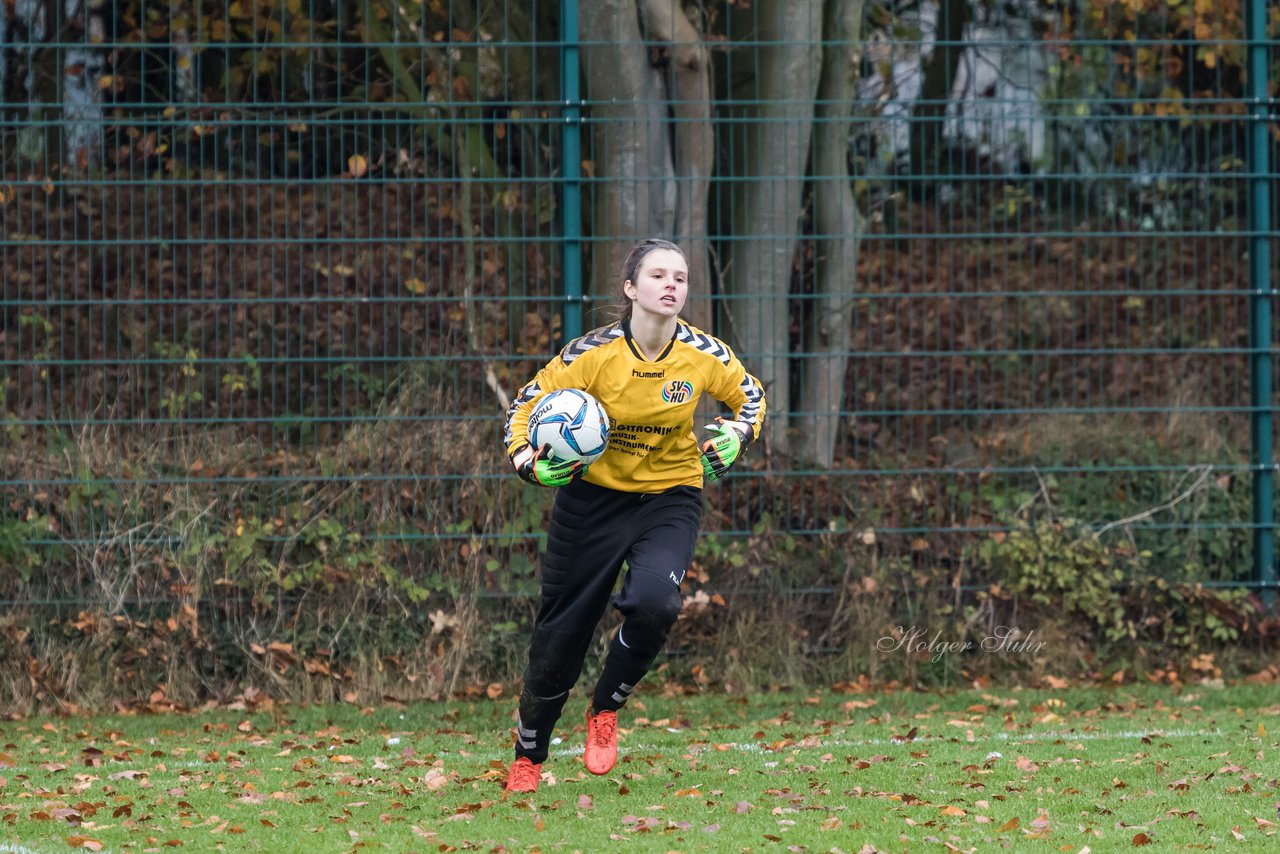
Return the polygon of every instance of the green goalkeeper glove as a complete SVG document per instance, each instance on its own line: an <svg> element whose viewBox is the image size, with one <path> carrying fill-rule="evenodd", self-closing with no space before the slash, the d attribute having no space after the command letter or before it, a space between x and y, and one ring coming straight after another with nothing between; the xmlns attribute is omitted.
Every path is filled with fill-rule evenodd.
<svg viewBox="0 0 1280 854"><path fill-rule="evenodd" d="M523 480L534 485L548 487L561 487L581 477L586 468L580 460L561 460L551 457L549 444L535 451L531 445L524 445L511 455L511 462L517 473Z"/></svg>
<svg viewBox="0 0 1280 854"><path fill-rule="evenodd" d="M719 418L715 424L706 425L705 429L711 430L715 435L703 443L701 459L704 475L708 481L714 481L724 476L745 451L752 433L750 425L743 422L729 421Z"/></svg>

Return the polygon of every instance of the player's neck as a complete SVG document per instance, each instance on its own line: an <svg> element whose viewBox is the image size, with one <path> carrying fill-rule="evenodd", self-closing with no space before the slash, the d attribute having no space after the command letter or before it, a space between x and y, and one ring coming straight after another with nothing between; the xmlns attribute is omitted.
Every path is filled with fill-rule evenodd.
<svg viewBox="0 0 1280 854"><path fill-rule="evenodd" d="M630 319L630 332L632 339L643 355L650 360L658 359L676 332L677 323L676 317L652 315L640 311L633 313Z"/></svg>

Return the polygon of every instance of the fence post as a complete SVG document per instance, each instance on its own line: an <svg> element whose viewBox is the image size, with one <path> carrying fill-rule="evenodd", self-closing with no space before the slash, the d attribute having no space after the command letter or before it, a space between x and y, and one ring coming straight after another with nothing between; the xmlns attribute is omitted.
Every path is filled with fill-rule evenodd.
<svg viewBox="0 0 1280 854"><path fill-rule="evenodd" d="M579 89L579 49L578 0L561 0L560 82L563 112L562 133L562 196L561 200L563 285L565 302L563 328L566 341L582 335L583 315L581 190L581 103Z"/></svg>
<svg viewBox="0 0 1280 854"><path fill-rule="evenodd" d="M1250 116L1247 141L1247 166L1249 178L1248 251L1251 295L1250 304L1251 418L1253 481L1254 576L1261 583L1263 600L1268 608L1274 603L1276 592L1275 535L1272 424L1271 408L1273 404L1271 303L1273 298L1270 268L1270 182L1274 180L1270 163L1268 80L1267 0L1248 0L1246 25L1247 59L1247 100Z"/></svg>

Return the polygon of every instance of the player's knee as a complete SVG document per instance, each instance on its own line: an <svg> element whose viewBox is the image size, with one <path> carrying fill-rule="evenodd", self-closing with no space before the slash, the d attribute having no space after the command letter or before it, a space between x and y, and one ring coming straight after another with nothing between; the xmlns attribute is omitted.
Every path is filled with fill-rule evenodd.
<svg viewBox="0 0 1280 854"><path fill-rule="evenodd" d="M668 631L677 620L682 607L682 598L678 590L671 592L658 603L654 605L655 619L662 621Z"/></svg>
<svg viewBox="0 0 1280 854"><path fill-rule="evenodd" d="M677 590L668 591L653 591L632 602L626 613L627 625L645 633L658 636L664 639L671 626L676 622L683 603Z"/></svg>

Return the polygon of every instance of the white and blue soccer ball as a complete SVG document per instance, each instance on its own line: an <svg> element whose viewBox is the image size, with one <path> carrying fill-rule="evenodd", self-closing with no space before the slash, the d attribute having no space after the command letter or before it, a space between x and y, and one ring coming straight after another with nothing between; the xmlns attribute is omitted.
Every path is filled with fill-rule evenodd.
<svg viewBox="0 0 1280 854"><path fill-rule="evenodd" d="M595 461L606 449L609 432L609 417L600 402L587 392L577 389L559 389L551 392L537 400L528 422L530 443L536 448L549 445L553 457L563 460L581 460L586 466Z"/></svg>

